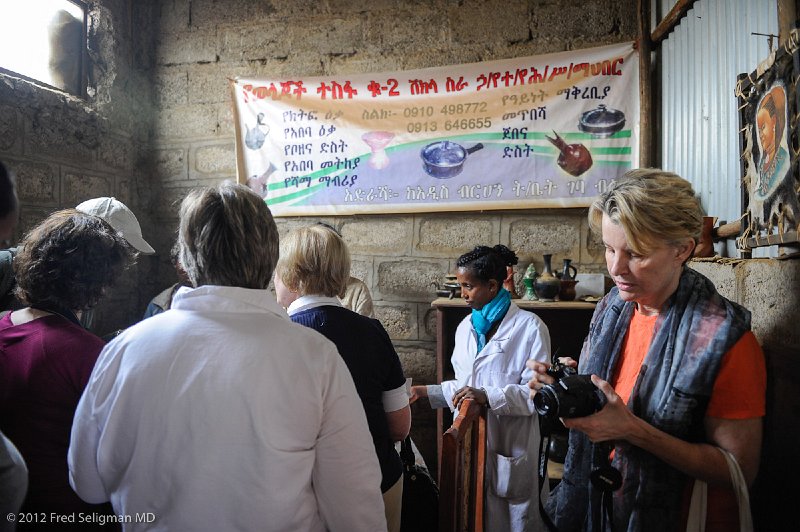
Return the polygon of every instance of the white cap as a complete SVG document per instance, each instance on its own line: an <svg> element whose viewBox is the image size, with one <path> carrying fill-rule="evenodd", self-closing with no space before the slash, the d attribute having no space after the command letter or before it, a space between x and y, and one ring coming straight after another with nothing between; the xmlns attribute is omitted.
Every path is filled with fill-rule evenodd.
<svg viewBox="0 0 800 532"><path fill-rule="evenodd" d="M78 211L104 219L132 246L139 251L146 254L152 254L156 251L143 239L141 229L137 219L133 213L126 205L112 197L101 197L88 200L81 203L76 207Z"/></svg>

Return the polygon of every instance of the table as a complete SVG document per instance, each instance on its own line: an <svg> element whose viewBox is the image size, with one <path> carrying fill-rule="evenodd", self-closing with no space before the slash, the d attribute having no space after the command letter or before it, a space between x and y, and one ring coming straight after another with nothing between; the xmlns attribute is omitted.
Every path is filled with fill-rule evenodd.
<svg viewBox="0 0 800 532"><path fill-rule="evenodd" d="M552 352L562 356L571 356L577 360L582 346L589 329L589 324L595 308L595 303L579 301L567 302L545 302L516 299L512 301L521 309L536 313L544 322L550 331ZM436 361L437 382L454 379L454 372L450 361L454 347L456 327L471 310L461 298L438 298L430 304L436 309L437 338ZM446 419L444 409L437 409L437 467L441 462L442 434L451 425L451 417L448 410Z"/></svg>

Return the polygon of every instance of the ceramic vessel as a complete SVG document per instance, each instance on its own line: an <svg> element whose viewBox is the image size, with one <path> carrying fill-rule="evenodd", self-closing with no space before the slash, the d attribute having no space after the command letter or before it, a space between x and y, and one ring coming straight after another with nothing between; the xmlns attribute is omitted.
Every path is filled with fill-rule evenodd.
<svg viewBox="0 0 800 532"><path fill-rule="evenodd" d="M447 281L442 284L436 281L431 282L430 286L434 287L438 297L447 297L451 299L457 297L461 297L461 289L459 283L454 280L449 280L450 276L446 276Z"/></svg>
<svg viewBox="0 0 800 532"><path fill-rule="evenodd" d="M523 298L526 300L538 300L534 290L534 285L535 279L538 274L532 261L528 266L526 270L522 280L525 287L525 293Z"/></svg>
<svg viewBox="0 0 800 532"><path fill-rule="evenodd" d="M561 281L568 280L574 280L577 274L577 269L571 265L571 259L563 259L563 266L561 276Z"/></svg>
<svg viewBox="0 0 800 532"><path fill-rule="evenodd" d="M551 260L552 254L543 254L544 264L544 269L541 275L537 277L534 283L534 289L538 298L543 301L554 301L560 290L561 286L561 282L552 272Z"/></svg>
<svg viewBox="0 0 800 532"><path fill-rule="evenodd" d="M579 281L572 279L567 279L561 278L561 284L560 289L558 295L559 301L571 301L575 300L576 296L576 285Z"/></svg>
<svg viewBox="0 0 800 532"><path fill-rule="evenodd" d="M529 300L536 300L537 298L534 291L534 278L523 278L522 280L525 287L525 293L522 299Z"/></svg>

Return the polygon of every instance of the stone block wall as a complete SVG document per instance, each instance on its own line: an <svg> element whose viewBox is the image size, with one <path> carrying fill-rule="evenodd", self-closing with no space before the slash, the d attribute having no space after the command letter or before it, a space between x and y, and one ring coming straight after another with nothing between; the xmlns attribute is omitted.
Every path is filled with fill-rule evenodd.
<svg viewBox="0 0 800 532"><path fill-rule="evenodd" d="M150 176L142 171L142 163L149 137L152 114L150 79L153 51L149 32L140 33L138 29L151 27L150 9L129 10L125 1L95 3L89 10L89 89L86 98L74 97L7 74L0 73L0 158L16 173L20 203L20 218L14 241L19 241L27 231L55 210L74 207L86 199L102 196L114 196L128 205L138 216L146 238L150 239L154 231L147 205ZM123 275L96 310L93 330L100 335L132 324L140 316L149 298L146 294L159 283L151 282L153 258L141 256L133 270Z"/></svg>
<svg viewBox="0 0 800 532"><path fill-rule="evenodd" d="M152 187L159 192L152 215L164 230L160 250L168 249L176 221L175 203L192 187L235 177L234 135L228 79L239 75L281 77L392 71L531 55L633 40L636 34L636 1L594 0L582 3L580 9L565 0L507 2L500 0L418 0L411 2L380 0L364 4L355 0L250 2L245 0L176 0L156 3L155 121L152 149ZM521 255L520 271L533 259L541 271L543 252L554 252L554 266L565 257L573 258L578 268L587 272L602 271L602 251L589 239L583 209L330 217L322 219L340 230L353 255L353 274L367 282L375 301L375 313L389 332L409 376L419 383L435 382L435 319L429 304L434 296L431 284L453 270L456 257L478 244L506 244ZM428 410L415 409L413 435L429 463L435 465L434 415ZM316 222L319 218L283 218L277 220L282 235L294 227ZM162 261L163 287L174 281L171 268Z"/></svg>
<svg viewBox="0 0 800 532"><path fill-rule="evenodd" d="M800 431L797 420L800 409L800 394L797 386L800 379L800 308L797 301L800 294L800 263L796 260L753 259L739 262L717 262L691 261L690 266L710 278L722 295L741 304L751 311L752 329L764 351L767 367L767 410L764 422L764 434L759 475L750 492L756 530L787 530L796 519L793 511L796 491L788 485L787 472L800 471L800 456L796 451L800 444Z"/></svg>
<svg viewBox="0 0 800 532"><path fill-rule="evenodd" d="M455 272L457 258L477 245L505 244L517 252L520 261L516 269L518 281L527 266L532 261L540 272L543 267L542 253L552 253L552 265L556 271L564 258L571 258L581 272L605 272L602 246L589 233L585 209L563 209L558 210L504 211L464 213L434 213L407 215L277 218L277 223L281 236L296 227L324 221L340 231L352 254L353 263L352 274L362 279L370 288L374 301L375 315L387 330L397 350L407 377L421 384L435 383L436 326L435 311L430 304L435 297L432 283L443 282L445 274ZM435 413L424 404L413 407L413 436L429 464L435 464Z"/></svg>
<svg viewBox="0 0 800 532"><path fill-rule="evenodd" d="M281 77L392 71L541 54L632 40L636 37L636 2L632 0L519 0L431 0L358 2L354 0L273 0L267 3L244 0L102 0L90 3L90 94L83 100L0 73L0 156L17 173L21 208L19 235L58 208L70 207L89 197L113 194L133 208L158 256L141 257L133 275L126 275L98 310L96 331L103 333L136 321L150 298L176 279L168 258L177 223L177 204L191 188L235 177L235 142L228 79L239 75ZM430 284L453 270L456 258L476 244L505 243L520 255L520 273L532 260L541 271L543 253L552 253L554 268L570 257L581 272L605 272L602 247L589 231L584 208L332 217L321 218L341 231L353 254L353 274L365 281L373 293L376 315L388 330L408 376L421 384L435 381L435 316L429 304L434 295ZM775 480L799 468L793 450L800 442L795 420L800 401L795 384L800 381L797 295L800 288L800 267L792 261L757 260L733 263L692 262L692 266L710 277L726 296L752 309L754 329L766 352L769 374L768 405L762 473L753 496L755 506L768 508L779 524L793 503ZM431 467L436 467L434 412L415 406L412 433ZM277 221L281 234L319 218L282 218Z"/></svg>

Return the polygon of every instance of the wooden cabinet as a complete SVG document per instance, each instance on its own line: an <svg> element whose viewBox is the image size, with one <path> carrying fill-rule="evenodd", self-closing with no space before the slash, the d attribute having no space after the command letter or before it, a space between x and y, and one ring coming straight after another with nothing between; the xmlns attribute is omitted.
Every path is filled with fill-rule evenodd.
<svg viewBox="0 0 800 532"><path fill-rule="evenodd" d="M546 302L522 300L512 300L521 309L536 313L548 327L551 338L551 350L559 356L570 356L577 359L589 328L589 324L595 308L595 304L586 302ZM436 309L437 333L436 367L438 383L455 378L450 360L454 347L456 327L471 310L462 299L439 298L432 302L432 307ZM451 424L452 418L449 411L438 409L437 414L437 463L441 463L442 435Z"/></svg>

